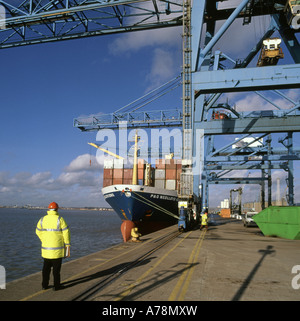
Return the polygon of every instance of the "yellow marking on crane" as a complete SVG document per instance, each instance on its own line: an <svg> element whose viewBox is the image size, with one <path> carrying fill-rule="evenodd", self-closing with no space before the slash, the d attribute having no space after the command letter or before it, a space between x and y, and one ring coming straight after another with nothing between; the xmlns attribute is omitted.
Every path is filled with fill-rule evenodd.
<svg viewBox="0 0 300 321"><path fill-rule="evenodd" d="M110 155L118 159L124 159L124 157L118 155L103 148L93 143L87 143L90 145Z"/></svg>

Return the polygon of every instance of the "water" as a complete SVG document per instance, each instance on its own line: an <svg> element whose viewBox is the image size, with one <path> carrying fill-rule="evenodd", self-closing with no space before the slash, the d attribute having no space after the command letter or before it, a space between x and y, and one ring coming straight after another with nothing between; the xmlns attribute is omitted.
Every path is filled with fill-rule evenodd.
<svg viewBox="0 0 300 321"><path fill-rule="evenodd" d="M0 208L0 265L4 266L6 270L6 282L14 280L36 272L41 271L43 260L41 257L41 245L40 241L35 233L36 226L40 218L46 214L46 210L10 209L4 208ZM120 230L121 221L114 211L59 210L59 214L66 220L71 232L71 257L62 261L66 262L93 253L123 242Z"/></svg>

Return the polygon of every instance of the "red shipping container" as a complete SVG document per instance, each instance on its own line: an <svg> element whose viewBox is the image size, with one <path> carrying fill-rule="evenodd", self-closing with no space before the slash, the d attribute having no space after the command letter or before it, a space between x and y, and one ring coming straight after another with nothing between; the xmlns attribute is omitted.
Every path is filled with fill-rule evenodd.
<svg viewBox="0 0 300 321"><path fill-rule="evenodd" d="M106 178L104 179L103 180L103 187L109 186L112 185L112 179L110 178Z"/></svg>
<svg viewBox="0 0 300 321"><path fill-rule="evenodd" d="M113 179L122 179L123 177L123 169L113 169Z"/></svg>
<svg viewBox="0 0 300 321"><path fill-rule="evenodd" d="M180 159L176 159L176 169L179 170L180 169L181 171L182 167L182 160Z"/></svg>
<svg viewBox="0 0 300 321"><path fill-rule="evenodd" d="M156 165L156 169L165 169L165 159L156 159L156 163L155 161Z"/></svg>
<svg viewBox="0 0 300 321"><path fill-rule="evenodd" d="M220 216L226 218L230 218L231 214L231 213L230 209L224 208L226 209L222 208L220 212Z"/></svg>
<svg viewBox="0 0 300 321"><path fill-rule="evenodd" d="M138 168L138 179L139 179L143 180L144 178L144 169L142 168Z"/></svg>
<svg viewBox="0 0 300 321"><path fill-rule="evenodd" d="M123 180L123 184L126 184L131 185L132 183L132 179L128 178L124 178Z"/></svg>
<svg viewBox="0 0 300 321"><path fill-rule="evenodd" d="M132 179L133 169L131 168L125 168L123 172L123 178L126 179Z"/></svg>
<svg viewBox="0 0 300 321"><path fill-rule="evenodd" d="M113 181L113 185L118 184L122 184L123 183L123 179L121 178L114 178Z"/></svg>
<svg viewBox="0 0 300 321"><path fill-rule="evenodd" d="M176 166L175 159L167 159L165 160L166 168L167 169L176 169Z"/></svg>
<svg viewBox="0 0 300 321"><path fill-rule="evenodd" d="M165 179L168 180L175 180L176 178L176 169L170 169L166 168L165 175Z"/></svg>
<svg viewBox="0 0 300 321"><path fill-rule="evenodd" d="M145 160L143 159L138 159L138 168L141 169L139 168L144 169L145 164Z"/></svg>
<svg viewBox="0 0 300 321"><path fill-rule="evenodd" d="M108 178L112 179L113 175L113 171L112 169L104 168L103 173L103 178L106 179L110 179Z"/></svg>

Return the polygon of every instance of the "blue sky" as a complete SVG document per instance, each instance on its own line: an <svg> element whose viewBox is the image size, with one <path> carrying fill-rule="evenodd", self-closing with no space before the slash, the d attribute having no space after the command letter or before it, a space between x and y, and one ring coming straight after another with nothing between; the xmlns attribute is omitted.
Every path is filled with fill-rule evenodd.
<svg viewBox="0 0 300 321"><path fill-rule="evenodd" d="M161 34L154 30L152 40L143 35L106 36L1 50L1 113L2 125L0 129L0 204L25 204L44 205L53 200L64 206L97 206L106 205L101 195L102 171L95 159L96 150L86 144L90 141L96 141L96 132L84 133L73 127L73 118L80 116L99 113L110 113L127 104L146 93L149 89L161 84L180 74L181 44L180 33L176 27ZM163 107L157 106L156 109L181 108L180 89L175 99L165 99ZM90 153L93 162L90 167Z"/></svg>
<svg viewBox="0 0 300 321"><path fill-rule="evenodd" d="M0 158L0 205L26 204L45 205L55 200L62 206L107 206L101 194L102 178L102 168L95 159L96 151L86 144L90 141L96 142L96 132L84 133L73 127L73 118L98 113L109 113L114 111L143 95L149 90L179 75L181 70L181 27L169 29L90 38L0 50L1 63L0 86L1 95ZM235 58L244 57L252 47L249 38L236 34L236 28L232 28L225 40L217 45L216 49L224 48L225 52ZM149 108L166 109L181 108L181 89ZM249 104L263 103L256 97L245 95L231 95L228 100L246 110ZM287 93L295 99L299 99L299 91ZM274 173L282 178L282 191L285 173ZM247 190L250 195L258 188L253 186ZM296 177L297 182L299 167L295 161ZM236 47L228 40L234 36ZM218 201L224 198L223 192ZM238 55L232 52L238 49ZM259 36L255 34L253 40Z"/></svg>

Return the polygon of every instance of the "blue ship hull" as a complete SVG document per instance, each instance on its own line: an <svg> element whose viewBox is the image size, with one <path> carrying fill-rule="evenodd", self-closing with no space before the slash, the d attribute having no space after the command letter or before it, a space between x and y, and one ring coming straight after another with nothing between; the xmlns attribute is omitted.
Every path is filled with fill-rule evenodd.
<svg viewBox="0 0 300 321"><path fill-rule="evenodd" d="M141 185L113 185L105 187L102 190L103 195L108 204L111 206L123 222L127 220L134 222L139 228L142 234L147 234L159 229L175 224L178 220L176 216L178 216L178 204L177 191L172 190L160 189L153 187Z"/></svg>

